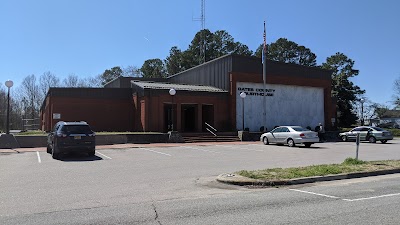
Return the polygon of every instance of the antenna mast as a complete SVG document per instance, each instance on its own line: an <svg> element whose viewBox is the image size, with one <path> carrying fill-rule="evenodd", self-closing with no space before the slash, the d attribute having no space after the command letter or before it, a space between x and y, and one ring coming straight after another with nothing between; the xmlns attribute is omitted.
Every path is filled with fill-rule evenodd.
<svg viewBox="0 0 400 225"><path fill-rule="evenodd" d="M205 63L206 59L206 40L204 29L205 31L205 0L201 0L201 14L200 18L192 19L195 21L200 21L201 23L201 28L199 48L199 54L200 52L199 59L199 64Z"/></svg>

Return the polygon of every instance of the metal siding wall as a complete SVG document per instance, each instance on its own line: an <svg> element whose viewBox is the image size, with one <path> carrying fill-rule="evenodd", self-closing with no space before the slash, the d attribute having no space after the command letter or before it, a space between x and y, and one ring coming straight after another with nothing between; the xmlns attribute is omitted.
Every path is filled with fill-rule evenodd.
<svg viewBox="0 0 400 225"><path fill-rule="evenodd" d="M229 55L202 65L181 73L169 78L169 82L176 83L198 85L212 86L223 89L229 91L229 74L232 70L231 65L232 67L232 57L233 56Z"/></svg>

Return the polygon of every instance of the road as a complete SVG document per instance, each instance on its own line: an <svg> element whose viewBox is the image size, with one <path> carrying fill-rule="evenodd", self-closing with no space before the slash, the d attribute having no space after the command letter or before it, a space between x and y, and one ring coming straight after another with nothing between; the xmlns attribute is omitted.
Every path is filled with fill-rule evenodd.
<svg viewBox="0 0 400 225"><path fill-rule="evenodd" d="M400 201L400 175L396 174L376 177L284 187L260 189L240 187L217 183L214 178L222 173L265 168L299 166L328 163L340 163L346 158L355 156L355 142L321 143L309 148L270 145L265 146L258 142L242 143L203 145L186 145L170 147L147 147L118 149L98 148L95 157L69 156L61 160L54 160L45 151L0 154L0 224L345 224L398 224L400 217L397 212ZM361 143L359 159L366 160L400 159L399 140L395 140L387 144L377 144Z"/></svg>

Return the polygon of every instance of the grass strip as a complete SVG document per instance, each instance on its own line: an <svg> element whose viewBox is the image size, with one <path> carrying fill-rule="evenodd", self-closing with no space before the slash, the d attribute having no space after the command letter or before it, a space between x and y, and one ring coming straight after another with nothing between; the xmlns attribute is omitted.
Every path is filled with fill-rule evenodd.
<svg viewBox="0 0 400 225"><path fill-rule="evenodd" d="M303 167L289 168L276 168L260 170L255 170L251 171L243 170L235 173L245 177L262 180L285 180L289 179L310 177L317 176L322 176L346 173L363 172L371 172L380 170L395 169L400 169L400 160L369 161L365 161L357 160L353 158L347 158L343 163L339 164L333 164L315 165Z"/></svg>

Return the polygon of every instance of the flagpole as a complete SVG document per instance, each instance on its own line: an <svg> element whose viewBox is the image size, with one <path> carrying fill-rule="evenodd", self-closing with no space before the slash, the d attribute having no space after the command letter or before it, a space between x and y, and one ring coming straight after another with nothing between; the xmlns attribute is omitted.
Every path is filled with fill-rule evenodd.
<svg viewBox="0 0 400 225"><path fill-rule="evenodd" d="M267 131L267 125L266 127L267 122L266 115L266 67L267 69L266 64L267 60L266 59L267 48L266 43L266 35L265 20L264 22L264 30L263 39L264 37L263 44L262 60L263 68L263 88L264 92L263 105L263 122L265 131Z"/></svg>

